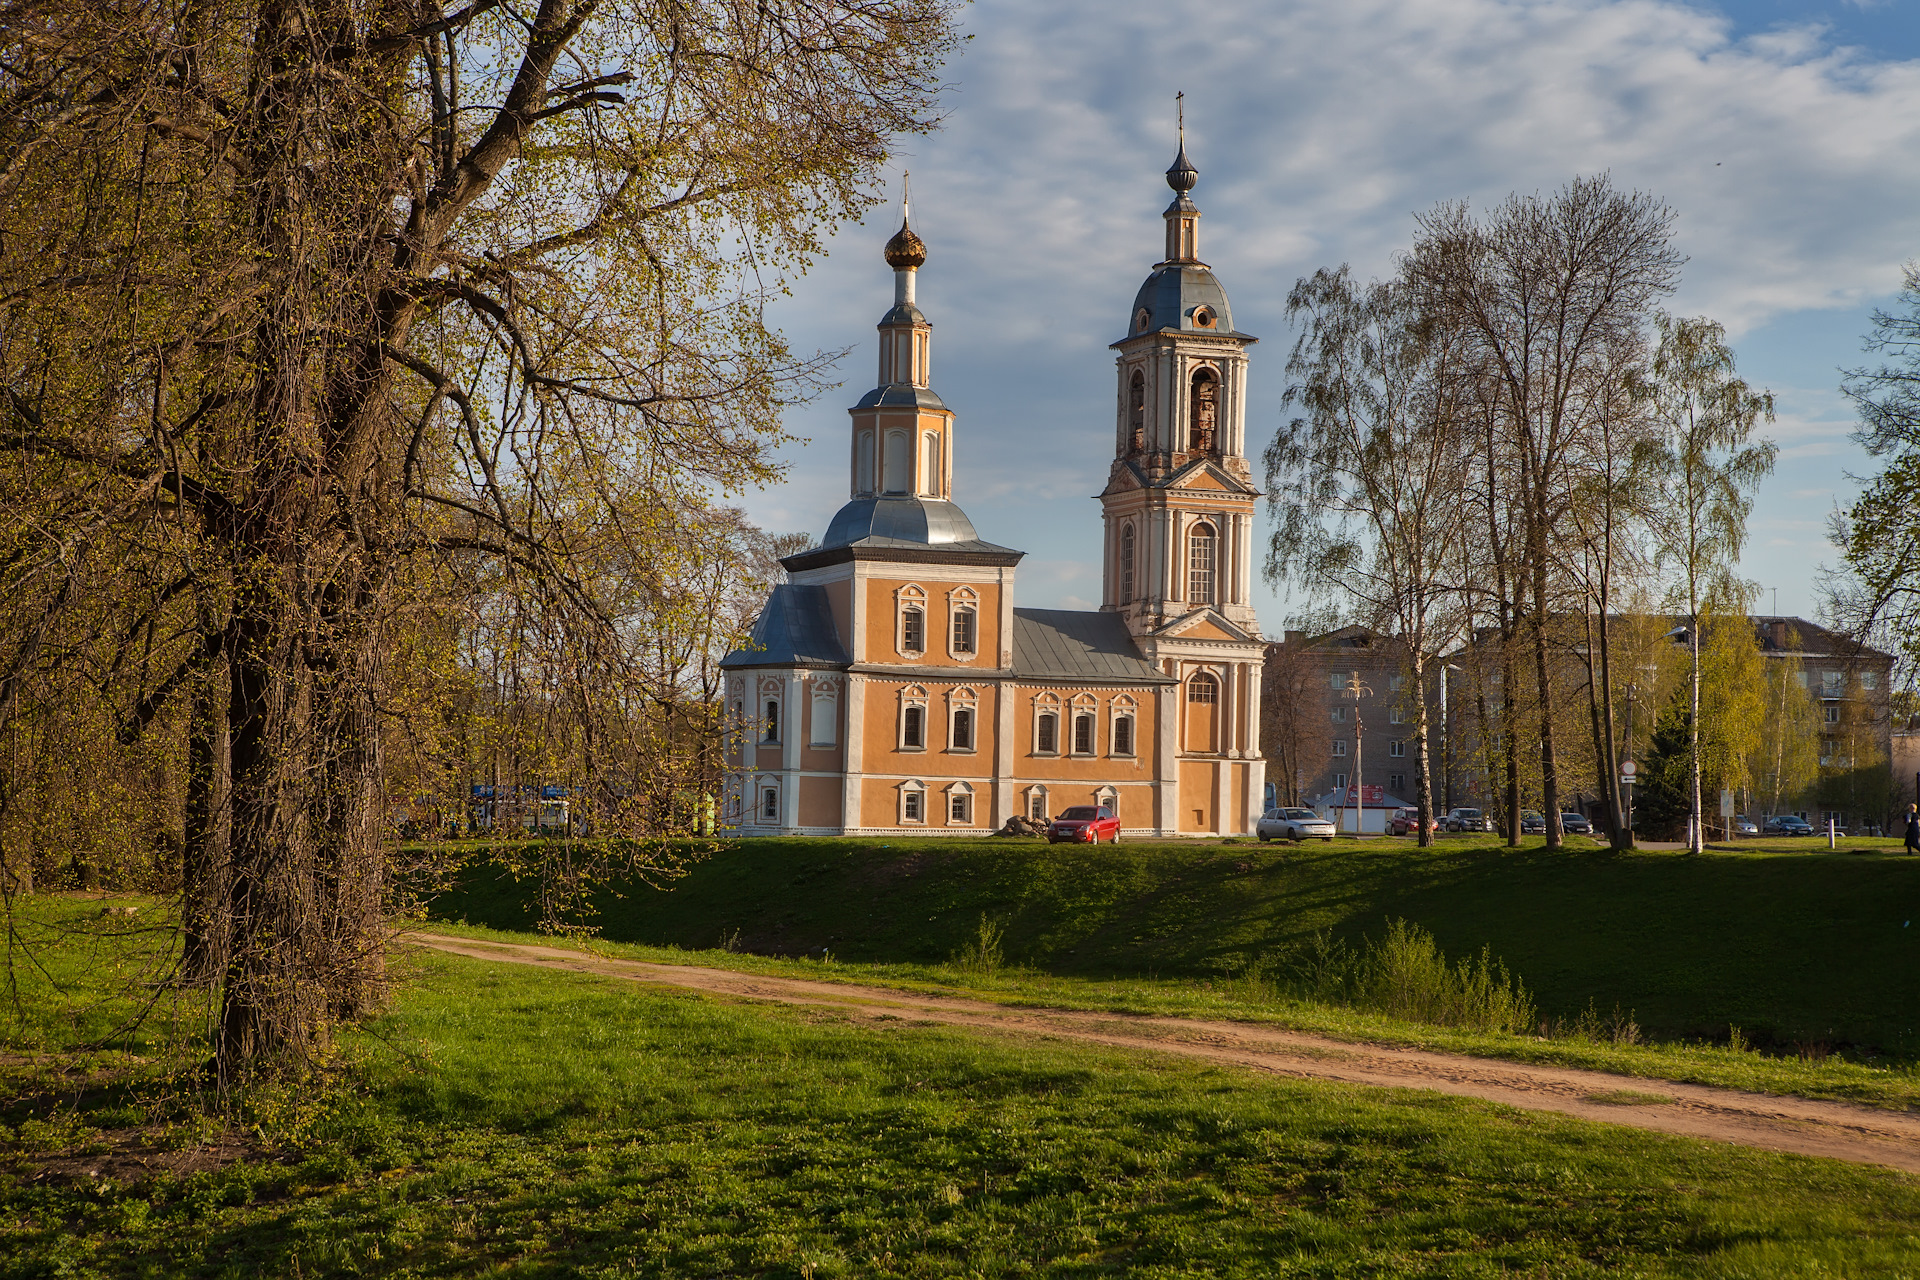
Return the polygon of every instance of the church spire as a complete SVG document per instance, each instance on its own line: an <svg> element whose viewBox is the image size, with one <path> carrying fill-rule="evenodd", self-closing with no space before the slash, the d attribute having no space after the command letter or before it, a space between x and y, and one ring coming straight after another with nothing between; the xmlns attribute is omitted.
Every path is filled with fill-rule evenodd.
<svg viewBox="0 0 1920 1280"><path fill-rule="evenodd" d="M900 230L887 242L884 252L885 261L895 269L895 306L912 305L915 300L915 273L926 261L926 245L910 226L910 175L903 174L902 223Z"/></svg>
<svg viewBox="0 0 1920 1280"><path fill-rule="evenodd" d="M1165 262L1197 263L1197 228L1200 212L1188 195L1198 181L1199 173L1188 158L1184 145L1184 92L1176 94L1178 117L1178 154L1166 173L1166 181L1177 196L1163 213L1166 224L1166 245Z"/></svg>

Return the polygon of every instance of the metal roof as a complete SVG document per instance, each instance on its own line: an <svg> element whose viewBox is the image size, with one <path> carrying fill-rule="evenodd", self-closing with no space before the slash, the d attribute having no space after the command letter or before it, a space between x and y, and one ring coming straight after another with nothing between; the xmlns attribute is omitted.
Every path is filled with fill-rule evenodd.
<svg viewBox="0 0 1920 1280"><path fill-rule="evenodd" d="M1016 608L1014 612L1012 664L1015 677L1174 682L1142 658L1122 617L1116 613Z"/></svg>
<svg viewBox="0 0 1920 1280"><path fill-rule="evenodd" d="M943 550L1006 553L1010 550L981 540L967 515L951 501L905 496L854 499L842 507L832 521L819 547L809 550L826 550L842 547L938 548Z"/></svg>
<svg viewBox="0 0 1920 1280"><path fill-rule="evenodd" d="M947 408L939 396L929 388L920 388L907 383L896 383L873 389L866 393L852 409L857 410L875 408L909 408L933 410L943 410Z"/></svg>
<svg viewBox="0 0 1920 1280"><path fill-rule="evenodd" d="M1250 336L1234 331L1229 300L1223 287L1213 272L1205 266L1189 263L1167 262L1157 267L1141 286L1128 314L1127 337L1166 330L1248 340ZM1204 303L1217 315L1216 326L1201 329L1193 323L1193 311ZM1135 323L1135 318L1143 308L1150 314L1144 327Z"/></svg>
<svg viewBox="0 0 1920 1280"><path fill-rule="evenodd" d="M754 628L749 644L728 654L721 662L722 668L758 666L805 666L845 667L852 661L837 636L826 590L819 585L776 584Z"/></svg>

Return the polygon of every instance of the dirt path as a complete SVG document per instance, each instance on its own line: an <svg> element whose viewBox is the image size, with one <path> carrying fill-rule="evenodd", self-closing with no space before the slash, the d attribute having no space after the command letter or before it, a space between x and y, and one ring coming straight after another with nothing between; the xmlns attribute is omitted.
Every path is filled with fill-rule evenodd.
<svg viewBox="0 0 1920 1280"><path fill-rule="evenodd" d="M1586 1070L1523 1064L1415 1049L1350 1042L1240 1022L1023 1008L901 991L600 957L555 947L485 942L431 934L409 934L405 940L435 950L480 959L559 968L746 999L832 1008L860 1019L906 1018L1003 1033L1035 1035L1122 1048L1155 1050L1281 1075L1378 1086L1426 1089L1649 1130L1772 1150L1887 1166L1920 1175L1920 1114L1876 1110L1843 1103L1766 1095Z"/></svg>

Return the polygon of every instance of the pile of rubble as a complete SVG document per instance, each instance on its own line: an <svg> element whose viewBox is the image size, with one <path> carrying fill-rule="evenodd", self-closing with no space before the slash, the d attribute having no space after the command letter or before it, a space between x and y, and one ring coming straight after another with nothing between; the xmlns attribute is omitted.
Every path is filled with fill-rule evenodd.
<svg viewBox="0 0 1920 1280"><path fill-rule="evenodd" d="M1015 815L1000 829L994 833L996 836L1009 837L1044 838L1047 833L1047 823L1019 815Z"/></svg>

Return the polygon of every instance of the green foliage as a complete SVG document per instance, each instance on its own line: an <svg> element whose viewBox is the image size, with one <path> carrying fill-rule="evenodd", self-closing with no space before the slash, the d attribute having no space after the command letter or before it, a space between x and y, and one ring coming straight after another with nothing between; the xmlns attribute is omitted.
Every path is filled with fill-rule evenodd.
<svg viewBox="0 0 1920 1280"><path fill-rule="evenodd" d="M1691 809L1690 744L1688 729L1688 688L1684 685L1677 688L1656 722L1648 750L1644 754L1633 797L1635 831L1650 838L1665 840L1682 839Z"/></svg>
<svg viewBox="0 0 1920 1280"><path fill-rule="evenodd" d="M952 966L962 972L991 978L1005 963L1002 945L1004 930L1000 924L992 920L983 912L980 917L977 935L953 953Z"/></svg>
<svg viewBox="0 0 1920 1280"><path fill-rule="evenodd" d="M1648 1036L1718 1038L1733 1021L1769 1045L1811 1040L1905 1054L1920 1054L1920 1027L1905 1012L1920 1007L1920 919L1902 929L1913 868L1899 858L1827 854L1822 840L1759 845L1754 853L1591 855L1449 837L1425 854L1400 841L1341 841L1297 847L1127 843L1092 850L1012 841L780 839L734 841L663 894L637 888L600 900L601 939L703 950L736 933L740 949L762 955L806 955L827 947L841 963L940 966L976 937L983 912L1004 929L1001 946L1010 963L1070 979L1126 980L1148 976L1217 983L1254 971L1292 992L1322 933L1334 945L1358 949L1396 918L1418 922L1450 957L1476 955L1486 945L1525 983L1543 1018L1571 1020L1588 1006L1632 1008ZM435 917L526 932L537 925L537 903L509 881L474 878L434 904Z"/></svg>

